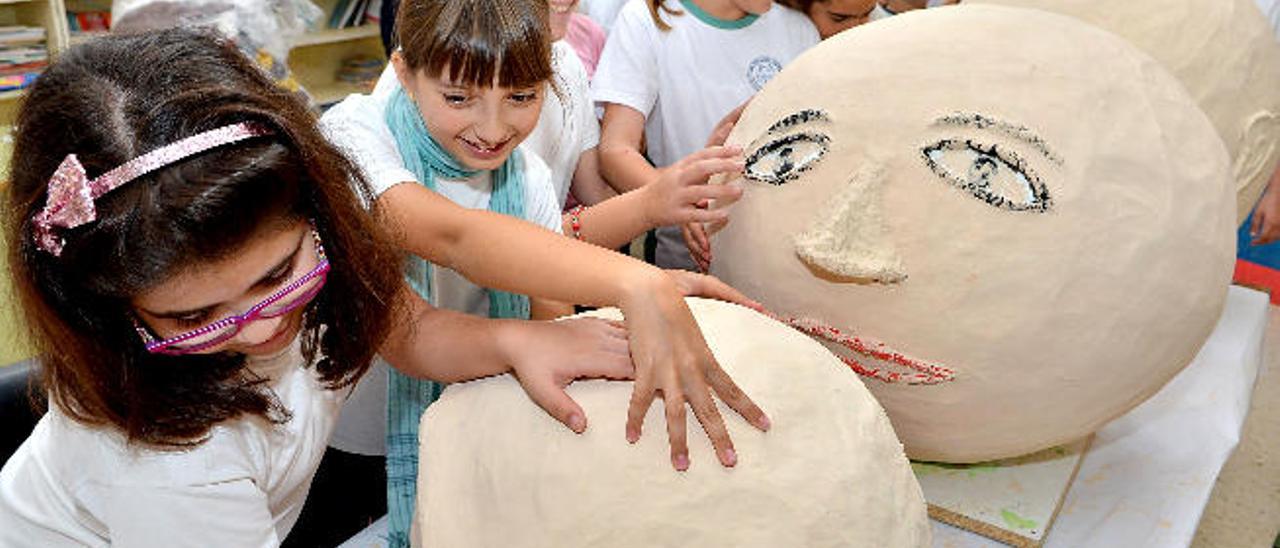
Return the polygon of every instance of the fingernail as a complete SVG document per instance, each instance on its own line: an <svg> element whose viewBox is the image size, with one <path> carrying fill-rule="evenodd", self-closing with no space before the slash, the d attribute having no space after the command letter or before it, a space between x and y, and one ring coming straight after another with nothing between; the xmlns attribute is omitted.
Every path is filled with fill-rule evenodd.
<svg viewBox="0 0 1280 548"><path fill-rule="evenodd" d="M628 429L626 433L626 438L628 442L633 444L637 442L639 438L639 434L637 431Z"/></svg>
<svg viewBox="0 0 1280 548"><path fill-rule="evenodd" d="M585 420L581 415L575 413L569 418L570 428L576 433L582 433L585 429L586 425Z"/></svg>
<svg viewBox="0 0 1280 548"><path fill-rule="evenodd" d="M732 467L736 465L737 461L736 452L731 448L726 448L722 453L721 460L724 465L728 467Z"/></svg>
<svg viewBox="0 0 1280 548"><path fill-rule="evenodd" d="M767 416L762 415L757 422L757 424L761 430L768 431L771 427L771 422Z"/></svg>
<svg viewBox="0 0 1280 548"><path fill-rule="evenodd" d="M675 457L673 462L676 470L681 471L686 471L689 467L689 460L686 454L680 454Z"/></svg>

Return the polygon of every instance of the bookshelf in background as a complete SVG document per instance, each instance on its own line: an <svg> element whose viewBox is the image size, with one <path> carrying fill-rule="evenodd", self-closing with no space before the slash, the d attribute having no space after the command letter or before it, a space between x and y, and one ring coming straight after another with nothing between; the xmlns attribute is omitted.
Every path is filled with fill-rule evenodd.
<svg viewBox="0 0 1280 548"><path fill-rule="evenodd" d="M110 30L111 18L111 0L64 0L69 42L75 44L99 35L105 34Z"/></svg>
<svg viewBox="0 0 1280 548"><path fill-rule="evenodd" d="M315 28L303 36L289 53L288 64L295 77L312 97L314 103L322 107L330 105L353 93L368 92L387 61L381 41L378 20L382 0L315 0L325 13Z"/></svg>
<svg viewBox="0 0 1280 548"><path fill-rule="evenodd" d="M0 51L9 49L7 61L34 61L41 57L39 50L43 49L45 62L58 54L68 46L68 38L63 0L0 0L0 27L7 29L25 28L30 29L41 29L27 31L11 30L9 36L12 40L8 46L0 45ZM18 105L24 91L20 88L0 92L0 178L7 174L9 157L12 146L12 125L15 121ZM38 67L28 65L25 69L12 67L15 72L34 73ZM35 38L41 35L41 39L37 42Z"/></svg>
<svg viewBox="0 0 1280 548"><path fill-rule="evenodd" d="M7 124L11 120L14 100L21 96L21 89L30 85L47 64L51 56L66 48L66 34L62 12L62 0L29 0L25 1L3 0L0 4L0 123Z"/></svg>

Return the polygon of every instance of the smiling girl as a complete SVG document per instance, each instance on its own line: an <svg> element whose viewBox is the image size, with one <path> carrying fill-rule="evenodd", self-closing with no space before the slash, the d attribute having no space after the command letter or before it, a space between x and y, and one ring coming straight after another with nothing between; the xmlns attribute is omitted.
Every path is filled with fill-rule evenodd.
<svg viewBox="0 0 1280 548"><path fill-rule="evenodd" d="M625 431L628 440L639 439L644 414L658 393L663 395L673 466L681 471L690 465L683 422L687 403L698 417L724 465L731 466L738 459L711 396L712 390L759 428L768 428L767 418L715 363L680 296L694 292L746 301L715 279L686 273L669 274L619 254L572 241L513 219L545 218L543 227L557 227L556 209L541 162L518 146L534 127L552 72L545 0L406 0L401 4L397 22L399 49L391 56L400 85L381 113L386 124L370 123L370 116L352 116L352 106L368 105L369 97L353 96L325 116L327 131L364 167L378 195L374 210L397 234L401 247L439 267L417 261L408 276L423 296L440 305L482 315L521 317L528 309L520 296L482 287L507 289L578 304L619 306L625 314L637 380ZM392 374L388 388L388 437L389 529L393 545L406 539L414 496L418 418L440 388ZM691 160L668 172L669 186L701 186L709 175L742 168L733 151L721 149ZM550 412L577 432L585 426L585 418L575 404Z"/></svg>
<svg viewBox="0 0 1280 548"><path fill-rule="evenodd" d="M623 331L609 324L493 321L430 308L404 287L398 254L359 202L370 194L357 168L323 138L305 104L271 82L231 45L208 34L178 30L143 35L106 37L72 49L52 64L23 100L10 181L4 188L5 230L14 285L40 361L40 385L52 404L33 432L0 471L0 546L276 546L289 533L300 511L341 405L378 351L409 374L451 382L517 371L533 399L550 408L568 399L560 389L575 376L627 376L631 371Z"/></svg>

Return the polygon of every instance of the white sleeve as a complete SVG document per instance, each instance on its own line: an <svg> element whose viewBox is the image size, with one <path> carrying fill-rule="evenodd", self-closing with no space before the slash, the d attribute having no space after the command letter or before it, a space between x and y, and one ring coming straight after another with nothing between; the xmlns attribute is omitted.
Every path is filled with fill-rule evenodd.
<svg viewBox="0 0 1280 548"><path fill-rule="evenodd" d="M553 184L550 170L542 159L522 146L524 150L525 220L541 226L559 234L563 234L561 209Z"/></svg>
<svg viewBox="0 0 1280 548"><path fill-rule="evenodd" d="M103 493L104 522L113 545L135 547L192 547L215 546L278 547L283 539L279 538L269 509L267 496L248 478L231 481L193 486L176 485L170 486L145 485L126 488L114 486Z"/></svg>
<svg viewBox="0 0 1280 548"><path fill-rule="evenodd" d="M599 145L600 137L600 123L595 114L594 109L590 101L586 101L580 108L576 108L575 114L578 118L578 124L585 128L583 134L580 150L579 152L584 152L595 148Z"/></svg>
<svg viewBox="0 0 1280 548"><path fill-rule="evenodd" d="M593 102L591 98L590 78L585 67L571 46L562 39L554 44L561 49L558 77L565 88L562 92L570 103L567 110L572 118L567 127L584 128L577 134L579 141L576 153L580 153L597 147L600 139L600 124L595 115Z"/></svg>
<svg viewBox="0 0 1280 548"><path fill-rule="evenodd" d="M592 83L592 97L595 103L615 103L630 107L648 116L657 101L658 91L658 70L656 57L657 41L657 31L643 0L633 0L624 7L619 15L603 50Z"/></svg>
<svg viewBox="0 0 1280 548"><path fill-rule="evenodd" d="M371 186L375 196L379 196L388 189L400 183L416 181L416 176L406 168L384 116L385 107L390 94L384 96L352 95L328 110L321 118L321 129L331 142L346 154L361 169Z"/></svg>

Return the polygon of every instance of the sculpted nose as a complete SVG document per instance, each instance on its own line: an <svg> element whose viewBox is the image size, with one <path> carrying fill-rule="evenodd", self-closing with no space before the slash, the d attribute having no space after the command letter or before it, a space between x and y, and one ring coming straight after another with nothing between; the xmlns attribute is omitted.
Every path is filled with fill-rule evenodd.
<svg viewBox="0 0 1280 548"><path fill-rule="evenodd" d="M838 282L861 283L898 283L907 277L901 259L886 232L881 197L884 178L882 170L874 167L864 167L854 174L803 232L794 236L793 241L797 255L818 275Z"/></svg>

